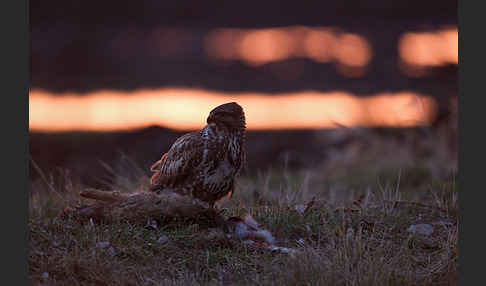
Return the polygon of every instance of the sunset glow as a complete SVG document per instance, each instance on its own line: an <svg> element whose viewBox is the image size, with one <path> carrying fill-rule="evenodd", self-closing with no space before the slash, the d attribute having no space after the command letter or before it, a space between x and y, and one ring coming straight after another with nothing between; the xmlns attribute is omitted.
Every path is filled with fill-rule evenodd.
<svg viewBox="0 0 486 286"><path fill-rule="evenodd" d="M238 53L244 61L251 65L260 65L268 62L277 61L289 58L293 55L295 49L296 43L290 35L284 31L277 29L260 29L245 32L242 36L237 47L238 49Z"/></svg>
<svg viewBox="0 0 486 286"><path fill-rule="evenodd" d="M427 124L434 118L437 107L434 99L411 92L383 93L365 97L357 97L350 93L340 91L323 93L311 91L273 95L261 93L224 93L195 89L173 88L154 90L140 90L133 92L99 91L83 96L73 94L53 95L41 90L31 90L29 100L29 129L35 131L68 131L73 130L102 131L125 130L157 125L180 130L198 129L204 126L209 111L220 104L236 100L245 110L248 129L331 128L341 125L348 126L390 126L401 127Z"/></svg>
<svg viewBox="0 0 486 286"><path fill-rule="evenodd" d="M332 30L323 28L321 29L313 29L308 32L303 42L305 52L305 56L318 62L328 62L334 59L334 43L337 42L336 36Z"/></svg>
<svg viewBox="0 0 486 286"><path fill-rule="evenodd" d="M335 29L319 27L313 28L301 26L247 30L241 29L218 29L211 32L205 37L205 49L207 56L214 59L231 60L240 60L251 66L257 66L268 63L293 58L308 58L320 62L336 61L340 64L352 67L362 67L368 64L372 55L371 46L365 38L356 34L339 32Z"/></svg>
<svg viewBox="0 0 486 286"><path fill-rule="evenodd" d="M225 28L213 30L205 37L204 46L207 56L212 59L223 60L239 60L250 66L256 66L292 58L306 58L323 63L334 62L338 64L338 72L344 75L354 76L363 74L364 69L370 62L373 56L371 43L361 35L349 33L330 27L317 27L291 26L285 27L262 29L245 29ZM445 27L436 31L424 32L408 32L402 35L398 44L400 58L403 63L412 67L438 66L458 63L458 27Z"/></svg>
<svg viewBox="0 0 486 286"><path fill-rule="evenodd" d="M433 32L412 32L406 33L400 38L399 45L399 52L401 60L405 63L409 65L421 67L428 66L439 66L447 64L458 64L458 28L443 28L445 29Z"/></svg>

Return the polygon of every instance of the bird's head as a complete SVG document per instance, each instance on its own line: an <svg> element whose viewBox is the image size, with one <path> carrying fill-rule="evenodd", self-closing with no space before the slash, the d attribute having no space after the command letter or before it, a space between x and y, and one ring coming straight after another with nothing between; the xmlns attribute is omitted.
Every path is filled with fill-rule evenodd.
<svg viewBox="0 0 486 286"><path fill-rule="evenodd" d="M244 131L246 126L245 115L242 107L235 102L232 102L224 104L218 106L211 111L207 119L207 124L213 123L224 126L230 130L235 131Z"/></svg>

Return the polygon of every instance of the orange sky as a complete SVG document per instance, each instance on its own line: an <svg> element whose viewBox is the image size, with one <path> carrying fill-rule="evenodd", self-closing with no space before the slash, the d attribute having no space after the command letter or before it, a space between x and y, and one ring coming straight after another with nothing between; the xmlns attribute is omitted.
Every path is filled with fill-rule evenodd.
<svg viewBox="0 0 486 286"><path fill-rule="evenodd" d="M55 96L45 91L35 89L30 91L29 102L29 129L37 131L93 130L98 131L123 130L158 125L180 130L198 129L204 126L206 118L210 110L220 104L236 100L245 110L248 128L252 130L259 129L308 128L324 128L337 127L336 123L347 126L410 126L426 124L434 117L437 107L434 99L412 92L382 93L367 97L357 97L350 93L339 91L325 93L310 91L272 95L261 93L226 93L197 89L175 88L166 88L153 90L138 90L133 92L99 91L83 96L72 94L63 94L63 96Z"/></svg>
<svg viewBox="0 0 486 286"><path fill-rule="evenodd" d="M217 105L231 101L238 101L245 109L249 129L318 128L331 128L339 124L349 126L410 126L426 124L434 117L437 108L436 103L432 98L411 92L377 94L366 97L357 97L350 93L339 91L325 93L310 91L272 95L261 93L225 93L198 89L176 88L165 88L154 90L138 90L133 92L99 91L83 96L72 94L55 96L45 91L36 89L30 91L29 110L29 126L30 130L49 131L88 130L106 131L139 128L151 125L160 125L180 130L202 128L209 111ZM373 56L372 48L368 40L357 34L347 33L334 28L318 27L292 26L288 27L261 29L217 29L209 33L205 40L205 51L210 58L241 60L253 66L294 57L307 57L319 62L338 62L338 71L349 76L360 75ZM437 66L458 63L458 27L445 27L436 31L404 33L399 41L400 62L411 67Z"/></svg>
<svg viewBox="0 0 486 286"><path fill-rule="evenodd" d="M212 30L205 38L205 51L210 58L228 60L241 60L251 66L256 66L275 61L298 57L308 58L320 62L328 62L335 61L339 64L348 67L363 68L369 63L373 55L372 47L369 41L361 35L343 32L333 27L320 27L290 26L284 27L261 29L245 29L225 28ZM446 26L435 31L419 32L406 32L399 39L399 53L402 61L408 65L429 66L437 66L449 63L458 64L458 28Z"/></svg>
<svg viewBox="0 0 486 286"><path fill-rule="evenodd" d="M448 64L458 64L458 31L457 27L449 27L441 30L430 32L409 32L404 34L399 41L399 52L401 59L407 64L415 66L438 66Z"/></svg>
<svg viewBox="0 0 486 286"><path fill-rule="evenodd" d="M335 28L318 27L314 28L302 26L291 26L287 27L260 29L243 29L225 28L212 30L205 38L205 51L210 58L229 60L241 60L251 66L256 66L275 61L298 57L306 57L319 62L336 61L341 64L353 67L362 67L368 64L372 56L372 50L369 42L363 37L356 34L340 32Z"/></svg>

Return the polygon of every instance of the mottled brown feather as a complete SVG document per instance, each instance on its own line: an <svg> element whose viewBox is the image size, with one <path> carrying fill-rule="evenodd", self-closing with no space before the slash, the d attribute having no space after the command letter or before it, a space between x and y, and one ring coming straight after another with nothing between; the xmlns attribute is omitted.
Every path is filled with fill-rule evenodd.
<svg viewBox="0 0 486 286"><path fill-rule="evenodd" d="M176 140L169 150L156 162L151 166L152 176L150 182L150 190L158 192L168 188L183 195L190 195L212 204L226 195L234 193L234 179L239 173L245 161L246 157L244 145L245 141L245 119L243 109L235 102L221 105L212 110L208 117L206 126L201 131L188 133Z"/></svg>
<svg viewBox="0 0 486 286"><path fill-rule="evenodd" d="M152 165L151 169L154 173L150 181L152 190L162 186L165 187L172 187L174 186L189 175L195 166L199 165L201 161L204 148L204 144L199 133L200 132L191 132L177 139L168 152L162 155L161 159Z"/></svg>

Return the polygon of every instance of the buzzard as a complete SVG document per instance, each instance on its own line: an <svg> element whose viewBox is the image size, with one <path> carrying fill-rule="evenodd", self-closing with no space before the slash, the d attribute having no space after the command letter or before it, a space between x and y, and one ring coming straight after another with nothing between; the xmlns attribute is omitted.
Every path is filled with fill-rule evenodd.
<svg viewBox="0 0 486 286"><path fill-rule="evenodd" d="M212 110L207 118L207 124L202 130L188 133L178 138L167 152L156 162L151 167L153 174L150 181L150 191L159 192L167 188L183 195L189 195L206 202L213 206L215 202L233 192L235 178L241 170L246 158L245 145L245 138L246 126L243 108L235 102L219 105Z"/></svg>

